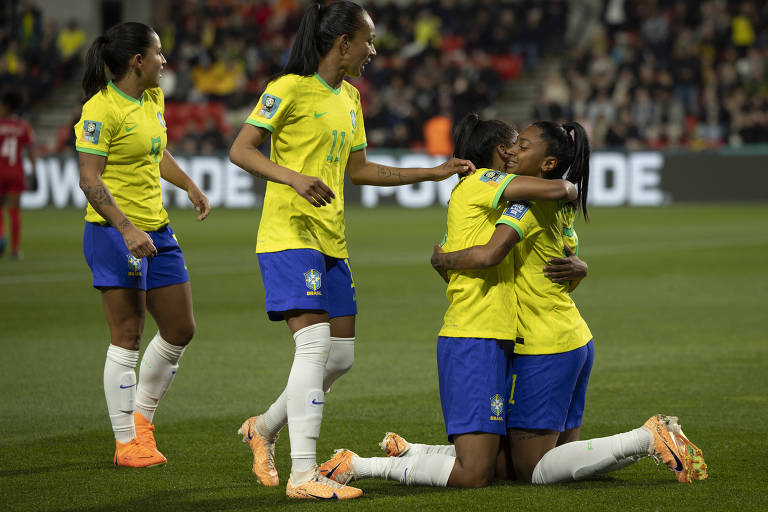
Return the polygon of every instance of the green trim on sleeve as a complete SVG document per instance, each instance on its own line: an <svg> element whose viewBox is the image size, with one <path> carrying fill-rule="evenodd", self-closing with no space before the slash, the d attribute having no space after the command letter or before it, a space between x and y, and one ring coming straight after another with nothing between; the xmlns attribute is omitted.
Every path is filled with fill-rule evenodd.
<svg viewBox="0 0 768 512"><path fill-rule="evenodd" d="M522 231L519 226L518 226L512 222L507 220L502 217L497 221L496 225L500 224L504 224L509 226L513 228L518 234L521 240L525 239L524 238L524 235Z"/></svg>
<svg viewBox="0 0 768 512"><path fill-rule="evenodd" d="M99 155L100 156L107 157L108 153L99 150L81 147L80 146L76 146L76 150L80 152L91 154Z"/></svg>
<svg viewBox="0 0 768 512"><path fill-rule="evenodd" d="M142 93L142 98L143 99L139 100L128 95L117 87L111 80L108 84L109 88L110 87L121 96L126 99L140 105L144 105L143 104L144 95Z"/></svg>
<svg viewBox="0 0 768 512"><path fill-rule="evenodd" d="M271 133L273 133L275 128L268 124L262 122L256 121L250 119L246 119L245 123L250 124L254 126L263 128L267 130Z"/></svg>
<svg viewBox="0 0 768 512"><path fill-rule="evenodd" d="M350 152L353 152L361 150L367 147L367 142L365 142L361 144L353 147L350 150Z"/></svg>
<svg viewBox="0 0 768 512"><path fill-rule="evenodd" d="M340 85L337 89L333 89L330 85L326 83L324 79L316 72L315 72L313 76L323 85L332 92L336 95L338 95L341 91L342 86Z"/></svg>
<svg viewBox="0 0 768 512"><path fill-rule="evenodd" d="M501 183L492 203L492 209L496 209L503 193L510 181L518 175L513 174L509 174Z"/></svg>

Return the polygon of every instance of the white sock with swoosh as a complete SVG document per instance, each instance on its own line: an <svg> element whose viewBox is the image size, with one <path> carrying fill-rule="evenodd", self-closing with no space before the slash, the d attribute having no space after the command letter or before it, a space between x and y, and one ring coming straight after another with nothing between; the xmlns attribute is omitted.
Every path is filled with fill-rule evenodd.
<svg viewBox="0 0 768 512"><path fill-rule="evenodd" d="M135 369L139 356L139 351L126 349L110 344L108 349L104 368L103 385L110 419L116 440L122 443L127 443L136 436L133 418L136 383Z"/></svg>
<svg viewBox="0 0 768 512"><path fill-rule="evenodd" d="M535 467L532 476L532 484L547 484L580 480L598 474L605 473L621 469L647 455L652 439L652 434L643 428L638 428L631 431L606 437L567 443L556 447L545 454Z"/></svg>

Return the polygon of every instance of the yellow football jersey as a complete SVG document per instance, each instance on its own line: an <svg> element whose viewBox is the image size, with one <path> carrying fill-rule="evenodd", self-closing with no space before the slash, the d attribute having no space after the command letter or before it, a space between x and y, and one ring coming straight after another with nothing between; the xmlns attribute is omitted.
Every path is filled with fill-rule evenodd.
<svg viewBox="0 0 768 512"><path fill-rule="evenodd" d="M574 251L578 251L578 239L573 227L576 212L571 204L552 201L517 201L510 204L504 211L498 221L514 228L522 238L513 248L513 260L505 260L506 266L514 266L514 289L517 300L518 322L519 327L515 353L524 354L545 354L560 353L576 349L588 343L592 336L590 331L569 294L567 283L560 284L554 283L545 276L543 270L550 258L563 257L566 242Z"/></svg>
<svg viewBox="0 0 768 512"><path fill-rule="evenodd" d="M106 157L106 164L101 177L114 198L117 205L138 228L147 231L154 231L168 223L168 216L162 201L159 164L162 158L167 141L166 128L164 117L164 97L160 88L146 89L141 101L127 95L110 82L108 86L98 92L83 105L81 119L74 125L77 151L99 155ZM107 222L88 203L85 220L89 222L102 223Z"/></svg>
<svg viewBox="0 0 768 512"><path fill-rule="evenodd" d="M255 252L264 253L293 249L310 248L336 258L348 258L345 236L344 203L344 175L350 152L361 150L367 146L359 90L344 80L337 90L332 88L318 75L306 76L287 74L270 83L246 122L271 131L271 161L300 173L321 178L333 191L336 197L331 204L317 208L296 193L292 187L268 181Z"/></svg>
<svg viewBox="0 0 768 512"><path fill-rule="evenodd" d="M452 337L489 338L508 340L514 339L517 331L512 267L501 264L491 268L480 270L448 270L450 280L446 292L450 304L445 314L440 335ZM505 203L499 204L503 191L515 175L487 169L480 169L474 173L462 178L452 192L449 202L446 237L442 247L444 251L451 252L486 243L492 235Z"/></svg>

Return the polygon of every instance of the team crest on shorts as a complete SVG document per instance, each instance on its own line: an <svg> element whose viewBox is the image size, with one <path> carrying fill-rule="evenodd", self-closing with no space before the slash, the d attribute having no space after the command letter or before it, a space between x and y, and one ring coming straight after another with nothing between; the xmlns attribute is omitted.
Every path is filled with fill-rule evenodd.
<svg viewBox="0 0 768 512"><path fill-rule="evenodd" d="M128 263L128 270L129 268L128 275L131 276L141 276L142 266L142 260L130 254L127 255Z"/></svg>
<svg viewBox="0 0 768 512"><path fill-rule="evenodd" d="M490 419L493 421L503 421L504 400L502 398L500 394L496 394L491 397L490 403L491 413L492 413Z"/></svg>
<svg viewBox="0 0 768 512"><path fill-rule="evenodd" d="M314 269L310 269L304 273L305 281L306 286L308 290L307 295L322 295L322 292L320 290L322 284L321 273Z"/></svg>

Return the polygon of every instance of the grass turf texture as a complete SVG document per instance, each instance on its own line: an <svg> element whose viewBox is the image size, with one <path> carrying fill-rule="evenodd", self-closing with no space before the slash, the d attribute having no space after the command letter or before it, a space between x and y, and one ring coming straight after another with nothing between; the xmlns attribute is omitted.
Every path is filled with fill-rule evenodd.
<svg viewBox="0 0 768 512"><path fill-rule="evenodd" d="M0 418L0 486L5 510L88 511L141 510L249 510L300 509L322 505L287 500L283 492L290 465L287 430L277 445L280 488L259 487L250 471L250 452L235 433L244 418L263 410L284 388L294 346L285 325L267 321L254 247L259 212L220 210L198 225L191 210L170 212L190 268L198 329L177 378L155 417L159 446L170 461L165 467L142 470L112 468L113 443L101 383L108 333L97 292L90 287L90 275L81 254L81 211L24 211L24 262L0 260L0 307L2 350ZM596 338L596 362L591 381L581 438L605 436L635 428L656 412L679 415L687 435L703 449L711 479L689 485L676 483L672 473L646 460L607 476L577 483L534 488L504 481L484 490L413 488L377 480L359 482L364 498L332 506L356 511L425 509L442 510L768 510L766 434L768 415L768 346L765 333L768 275L766 268L768 204L679 206L650 209L593 209L591 225L578 224L582 257L590 263L590 275L574 295ZM446 303L443 284L427 263L432 245L443 237L445 211L440 208L424 210L350 208L348 212L348 236L360 307L355 368L337 383L328 398L318 452L320 463L338 447L349 447L364 456L379 456L377 443L389 429L417 442L445 442L437 388L435 342ZM148 317L143 340L145 345L156 330Z"/></svg>

